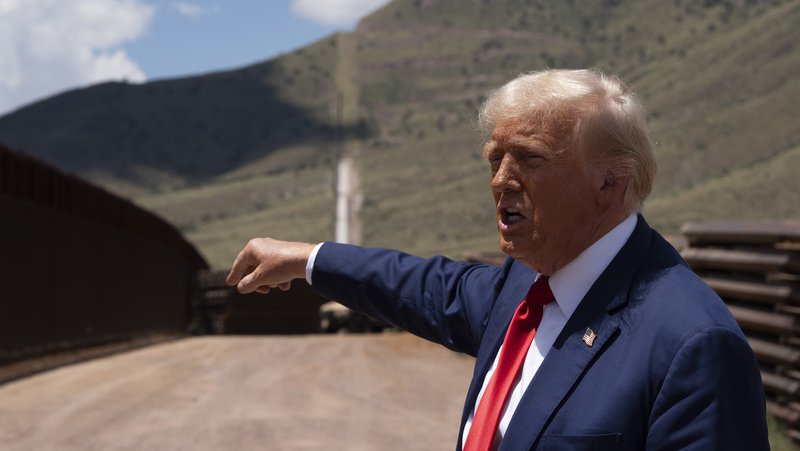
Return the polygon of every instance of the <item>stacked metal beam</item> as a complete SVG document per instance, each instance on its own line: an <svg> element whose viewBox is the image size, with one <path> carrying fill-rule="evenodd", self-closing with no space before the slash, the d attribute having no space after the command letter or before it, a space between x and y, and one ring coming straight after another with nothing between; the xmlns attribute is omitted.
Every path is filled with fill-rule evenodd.
<svg viewBox="0 0 800 451"><path fill-rule="evenodd" d="M680 253L690 265L724 300L748 338L759 362L766 395L768 412L786 423L789 436L800 441L800 220L688 223L681 229L689 245Z"/></svg>
<svg viewBox="0 0 800 451"><path fill-rule="evenodd" d="M295 334L320 332L320 308L327 300L316 294L306 282L301 280L294 281L289 291L271 290L267 295L255 293L243 295L225 283L228 270L199 271L195 283L196 287L192 302L189 329L190 333L241 334Z"/></svg>

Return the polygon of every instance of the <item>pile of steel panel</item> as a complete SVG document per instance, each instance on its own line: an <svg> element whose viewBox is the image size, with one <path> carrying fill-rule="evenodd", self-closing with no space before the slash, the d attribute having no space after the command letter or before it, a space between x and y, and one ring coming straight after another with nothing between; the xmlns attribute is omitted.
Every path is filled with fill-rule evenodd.
<svg viewBox="0 0 800 451"><path fill-rule="evenodd" d="M327 300L316 294L304 280L294 280L289 291L273 289L267 295L256 293L242 295L234 288L227 285L225 281L228 270L199 271L196 280L196 289L193 297L191 317L189 328L191 333L240 334L287 334L316 333L320 332L320 308Z"/></svg>
<svg viewBox="0 0 800 451"><path fill-rule="evenodd" d="M800 441L800 220L756 221L690 223L683 226L682 232L689 244L681 253L683 257L705 282L715 290L726 303L748 338L759 362L766 395L768 412L785 422L790 436Z"/></svg>

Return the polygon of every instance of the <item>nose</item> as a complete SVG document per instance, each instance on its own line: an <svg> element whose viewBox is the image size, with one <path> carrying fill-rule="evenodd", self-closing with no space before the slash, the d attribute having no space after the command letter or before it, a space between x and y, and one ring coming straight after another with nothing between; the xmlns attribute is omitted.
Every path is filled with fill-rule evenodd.
<svg viewBox="0 0 800 451"><path fill-rule="evenodd" d="M491 182L492 190L497 193L500 193L512 191L518 191L521 189L521 185L517 176L518 170L517 164L509 154L505 154L503 157L497 170L493 175Z"/></svg>

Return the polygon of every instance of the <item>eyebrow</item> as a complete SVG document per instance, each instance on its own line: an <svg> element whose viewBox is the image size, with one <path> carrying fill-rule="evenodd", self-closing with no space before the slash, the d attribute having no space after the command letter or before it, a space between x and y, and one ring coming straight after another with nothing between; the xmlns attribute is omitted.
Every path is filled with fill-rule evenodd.
<svg viewBox="0 0 800 451"><path fill-rule="evenodd" d="M541 139L534 138L526 136L514 135L505 140L506 144L512 147L524 147L529 148L540 147L542 146L547 147L547 143Z"/></svg>
<svg viewBox="0 0 800 451"><path fill-rule="evenodd" d="M513 135L498 141L493 139L484 144L483 149L483 156L486 160L496 149L503 147L522 147L527 148L544 147L548 147L547 143L541 139L532 138L527 136Z"/></svg>

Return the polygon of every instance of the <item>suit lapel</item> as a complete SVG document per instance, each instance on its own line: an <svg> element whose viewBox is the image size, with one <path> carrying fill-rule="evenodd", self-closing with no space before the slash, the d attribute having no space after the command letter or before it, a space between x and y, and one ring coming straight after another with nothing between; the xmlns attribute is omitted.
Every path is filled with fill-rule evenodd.
<svg viewBox="0 0 800 451"><path fill-rule="evenodd" d="M501 444L500 450L530 449L537 442L552 418L591 364L604 348L611 345L620 332L620 309L627 303L629 289L634 276L649 250L652 231L640 215L636 227L628 241L585 296L554 343L525 393L511 421ZM589 347L582 339L588 326L598 335Z"/></svg>
<svg viewBox="0 0 800 451"><path fill-rule="evenodd" d="M509 274L506 285L498 298L497 305L492 311L485 328L481 346L478 353L472 379L462 413L457 449L461 449L464 426L474 406L486 375L494 361L498 351L503 341L514 312L525 295L536 277L537 273L526 266L516 263Z"/></svg>
<svg viewBox="0 0 800 451"><path fill-rule="evenodd" d="M595 358L604 348L612 343L619 330L616 318L601 318L589 326L598 335L591 347L582 342L583 331L573 333L565 338L560 347L551 348L520 402L503 439L501 449L508 450L530 449L541 434L549 420L554 414Z"/></svg>

